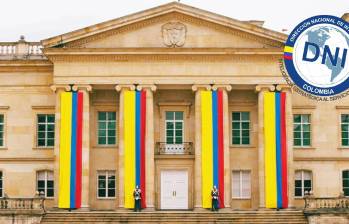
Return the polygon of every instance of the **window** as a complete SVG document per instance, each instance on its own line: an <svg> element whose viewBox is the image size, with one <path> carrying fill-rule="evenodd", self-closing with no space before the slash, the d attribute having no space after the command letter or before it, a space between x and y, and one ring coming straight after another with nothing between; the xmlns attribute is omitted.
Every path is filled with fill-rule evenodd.
<svg viewBox="0 0 349 224"><path fill-rule="evenodd" d="M249 145L250 143L250 113L248 112L233 112L232 115L232 143L235 145Z"/></svg>
<svg viewBox="0 0 349 224"><path fill-rule="evenodd" d="M301 171L296 171L295 176L295 196L298 197L303 197L305 196L305 192L310 192L312 189L312 173L311 171L299 170Z"/></svg>
<svg viewBox="0 0 349 224"><path fill-rule="evenodd" d="M53 197L54 195L54 183L53 172L51 171L40 171L38 172L37 173L37 191L41 194L42 194L46 197Z"/></svg>
<svg viewBox="0 0 349 224"><path fill-rule="evenodd" d="M37 146L40 147L50 147L54 146L55 124L55 115L53 114L38 114L37 117Z"/></svg>
<svg viewBox="0 0 349 224"><path fill-rule="evenodd" d="M1 171L0 172L0 198L4 197L3 196L3 175Z"/></svg>
<svg viewBox="0 0 349 224"><path fill-rule="evenodd" d="M115 185L116 187L115 180L115 171L98 171L98 190L97 197L100 198L114 198L115 196Z"/></svg>
<svg viewBox="0 0 349 224"><path fill-rule="evenodd" d="M341 117L341 140L342 146L349 146L349 114L342 114Z"/></svg>
<svg viewBox="0 0 349 224"><path fill-rule="evenodd" d="M240 170L236 171L233 171L233 176L232 180L233 182L232 186L233 198L247 199L251 197L251 184L250 171L245 171Z"/></svg>
<svg viewBox="0 0 349 224"><path fill-rule="evenodd" d="M0 147L4 146L4 115L2 114L0 114Z"/></svg>
<svg viewBox="0 0 349 224"><path fill-rule="evenodd" d="M98 112L98 144L101 145L115 145L116 143L116 112Z"/></svg>
<svg viewBox="0 0 349 224"><path fill-rule="evenodd" d="M346 170L342 172L342 184L343 188L344 196L349 196L349 170Z"/></svg>
<svg viewBox="0 0 349 224"><path fill-rule="evenodd" d="M295 114L294 117L294 146L310 146L311 139L310 136L311 128L310 119L310 115L308 114Z"/></svg>
<svg viewBox="0 0 349 224"><path fill-rule="evenodd" d="M175 111L167 111L166 114L166 144L183 144L183 122L184 124L183 117L183 112Z"/></svg>

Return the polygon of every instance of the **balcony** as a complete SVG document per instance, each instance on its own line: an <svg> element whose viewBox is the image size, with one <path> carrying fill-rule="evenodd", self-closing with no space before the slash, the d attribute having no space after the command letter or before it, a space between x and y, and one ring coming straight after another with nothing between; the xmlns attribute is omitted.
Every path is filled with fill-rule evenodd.
<svg viewBox="0 0 349 224"><path fill-rule="evenodd" d="M156 152L154 152L158 155L192 155L194 154L194 150L193 143L191 142L184 142L181 144L168 144L165 142L157 142L156 145Z"/></svg>

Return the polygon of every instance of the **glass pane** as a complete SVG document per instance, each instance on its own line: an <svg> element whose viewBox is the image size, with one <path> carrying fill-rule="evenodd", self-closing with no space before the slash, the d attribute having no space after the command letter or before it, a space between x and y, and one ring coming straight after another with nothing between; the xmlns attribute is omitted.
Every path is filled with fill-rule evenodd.
<svg viewBox="0 0 349 224"><path fill-rule="evenodd" d="M99 126L98 129L106 129L106 122L101 122L103 121L99 122Z"/></svg>
<svg viewBox="0 0 349 224"><path fill-rule="evenodd" d="M45 140L43 139L38 139L38 146L45 146Z"/></svg>
<svg viewBox="0 0 349 224"><path fill-rule="evenodd" d="M98 188L106 188L106 181L104 180L99 180L98 183Z"/></svg>
<svg viewBox="0 0 349 224"><path fill-rule="evenodd" d="M343 131L347 132L348 130L348 125L347 124L343 124L341 125L342 131Z"/></svg>
<svg viewBox="0 0 349 224"><path fill-rule="evenodd" d="M108 189L108 197L115 197L115 189Z"/></svg>
<svg viewBox="0 0 349 224"><path fill-rule="evenodd" d="M344 123L348 123L349 121L349 114L342 114L341 117L341 122Z"/></svg>
<svg viewBox="0 0 349 224"><path fill-rule="evenodd" d="M302 183L301 180L295 180L295 187L297 188L301 188L302 187Z"/></svg>
<svg viewBox="0 0 349 224"><path fill-rule="evenodd" d="M108 180L108 188L115 188L115 180Z"/></svg>
<svg viewBox="0 0 349 224"><path fill-rule="evenodd" d="M1 136L0 141L0 146L3 146L3 140L1 135L0 138Z"/></svg>
<svg viewBox="0 0 349 224"><path fill-rule="evenodd" d="M304 124L303 127L302 127L304 132L310 132L310 124Z"/></svg>
<svg viewBox="0 0 349 224"><path fill-rule="evenodd" d="M50 138L54 138L54 132L47 132L47 137Z"/></svg>
<svg viewBox="0 0 349 224"><path fill-rule="evenodd" d="M51 114L49 115L47 115L47 122L55 122L55 115Z"/></svg>
<svg viewBox="0 0 349 224"><path fill-rule="evenodd" d="M108 130L108 136L113 137L117 136L116 135L116 134L115 130Z"/></svg>
<svg viewBox="0 0 349 224"><path fill-rule="evenodd" d="M294 122L296 123L300 123L301 121L301 116L299 115L294 115Z"/></svg>
<svg viewBox="0 0 349 224"><path fill-rule="evenodd" d="M98 192L98 197L106 197L106 190L104 189L99 189Z"/></svg>
<svg viewBox="0 0 349 224"><path fill-rule="evenodd" d="M40 123L44 123L46 120L46 116L44 115L37 115L38 121Z"/></svg>
<svg viewBox="0 0 349 224"><path fill-rule="evenodd" d="M172 137L167 137L166 142L168 144L173 144L174 142L174 138Z"/></svg>
<svg viewBox="0 0 349 224"><path fill-rule="evenodd" d="M239 137L240 135L240 131L238 130L233 130L233 136L235 137Z"/></svg>
<svg viewBox="0 0 349 224"><path fill-rule="evenodd" d="M176 137L182 137L182 133L183 135L182 130L176 130L175 133Z"/></svg>
<svg viewBox="0 0 349 224"><path fill-rule="evenodd" d="M307 138L310 139L310 132L303 132L303 138Z"/></svg>
<svg viewBox="0 0 349 224"><path fill-rule="evenodd" d="M116 112L109 112L108 115L108 120L116 120Z"/></svg>
<svg viewBox="0 0 349 224"><path fill-rule="evenodd" d="M178 129L182 130L183 126L183 123L181 122L176 122L175 124L175 128Z"/></svg>
<svg viewBox="0 0 349 224"><path fill-rule="evenodd" d="M296 131L295 133L294 131L294 138L301 138L301 132Z"/></svg>
<svg viewBox="0 0 349 224"><path fill-rule="evenodd" d="M106 120L106 112L98 112L98 119L99 121L104 120Z"/></svg>
<svg viewBox="0 0 349 224"><path fill-rule="evenodd" d="M45 125L43 125L39 124L38 127L38 131L46 131L46 129Z"/></svg>
<svg viewBox="0 0 349 224"><path fill-rule="evenodd" d="M54 189L47 189L47 197L53 197L54 195Z"/></svg>
<svg viewBox="0 0 349 224"><path fill-rule="evenodd" d="M174 112L166 112L166 120L173 120L174 118Z"/></svg>
<svg viewBox="0 0 349 224"><path fill-rule="evenodd" d="M249 121L249 112L242 112L241 115L241 120L247 121L248 119Z"/></svg>
<svg viewBox="0 0 349 224"><path fill-rule="evenodd" d="M302 122L305 123L309 123L310 121L310 115L302 115Z"/></svg>
<svg viewBox="0 0 349 224"><path fill-rule="evenodd" d="M344 188L346 189L342 189L344 190L344 194L345 196L349 196L349 188Z"/></svg>
<svg viewBox="0 0 349 224"><path fill-rule="evenodd" d="M242 137L242 144L250 144L250 139L245 137Z"/></svg>
<svg viewBox="0 0 349 224"><path fill-rule="evenodd" d="M242 129L249 129L249 122L242 122Z"/></svg>
<svg viewBox="0 0 349 224"><path fill-rule="evenodd" d="M310 146L310 139L303 139L303 146Z"/></svg>
<svg viewBox="0 0 349 224"><path fill-rule="evenodd" d="M4 115L1 114L0 117L0 123L3 123L4 121Z"/></svg>
<svg viewBox="0 0 349 224"><path fill-rule="evenodd" d="M344 146L348 146L349 144L349 143L348 139L342 139L342 145Z"/></svg>
<svg viewBox="0 0 349 224"><path fill-rule="evenodd" d="M51 131L54 132L54 126L55 128L54 124L48 124L47 127L47 131Z"/></svg>
<svg viewBox="0 0 349 224"><path fill-rule="evenodd" d="M110 145L114 145L116 142L116 138L114 137L108 137L108 144Z"/></svg>
<svg viewBox="0 0 349 224"><path fill-rule="evenodd" d="M177 137L175 138L176 140L175 144L182 144L183 142L183 141L182 137Z"/></svg>
<svg viewBox="0 0 349 224"><path fill-rule="evenodd" d="M311 188L311 180L304 180L304 187L309 188Z"/></svg>
<svg viewBox="0 0 349 224"><path fill-rule="evenodd" d="M240 129L240 122L233 122L233 129Z"/></svg>
<svg viewBox="0 0 349 224"><path fill-rule="evenodd" d="M301 146L301 139L294 139L294 145L297 146Z"/></svg>
<svg viewBox="0 0 349 224"><path fill-rule="evenodd" d="M38 138L45 138L45 132L40 132L39 130L38 134Z"/></svg>
<svg viewBox="0 0 349 224"><path fill-rule="evenodd" d="M234 112L232 113L233 121L240 121L240 113L238 112Z"/></svg>
<svg viewBox="0 0 349 224"><path fill-rule="evenodd" d="M172 130L168 130L167 129L166 134L168 137L172 137L174 135L174 131Z"/></svg>
<svg viewBox="0 0 349 224"><path fill-rule="evenodd" d="M53 188L54 186L54 181L47 181L47 187L49 188Z"/></svg>
<svg viewBox="0 0 349 224"><path fill-rule="evenodd" d="M301 131L301 125L299 124L294 124L294 131Z"/></svg>
<svg viewBox="0 0 349 224"><path fill-rule="evenodd" d="M116 122L109 122L108 125L108 129L115 130L116 128Z"/></svg>
<svg viewBox="0 0 349 224"><path fill-rule="evenodd" d="M343 179L342 182L342 186L345 187L349 187L349 179Z"/></svg>
<svg viewBox="0 0 349 224"><path fill-rule="evenodd" d="M38 185L37 184L38 188L44 188L45 186L45 181L41 180L40 181L39 179L37 183Z"/></svg>
<svg viewBox="0 0 349 224"><path fill-rule="evenodd" d="M175 112L175 119L178 120L183 120L183 112Z"/></svg>
<svg viewBox="0 0 349 224"><path fill-rule="evenodd" d="M302 189L300 188L295 188L295 196L302 196Z"/></svg>
<svg viewBox="0 0 349 224"><path fill-rule="evenodd" d="M234 137L233 140L233 144L240 144L240 138L238 137Z"/></svg>
<svg viewBox="0 0 349 224"><path fill-rule="evenodd" d="M54 146L54 139L48 139L47 142L47 146Z"/></svg>
<svg viewBox="0 0 349 224"><path fill-rule="evenodd" d="M242 136L245 137L249 137L249 130L243 130L242 132Z"/></svg>
<svg viewBox="0 0 349 224"><path fill-rule="evenodd" d="M343 178L349 178L349 171L344 171L342 172Z"/></svg>
<svg viewBox="0 0 349 224"><path fill-rule="evenodd" d="M99 130L98 132L99 134L98 135L99 137L103 137L106 136L106 130Z"/></svg>
<svg viewBox="0 0 349 224"><path fill-rule="evenodd" d="M348 138L349 137L348 134L349 132L342 132L342 138Z"/></svg>
<svg viewBox="0 0 349 224"><path fill-rule="evenodd" d="M4 127L1 123L0 127L0 131L3 131L3 127Z"/></svg>
<svg viewBox="0 0 349 224"><path fill-rule="evenodd" d="M174 123L172 122L166 122L166 129L174 129Z"/></svg>

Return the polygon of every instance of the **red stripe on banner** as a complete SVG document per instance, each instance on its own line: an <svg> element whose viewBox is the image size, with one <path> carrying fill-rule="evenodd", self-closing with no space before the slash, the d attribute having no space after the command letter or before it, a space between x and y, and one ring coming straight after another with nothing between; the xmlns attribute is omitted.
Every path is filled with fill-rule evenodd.
<svg viewBox="0 0 349 224"><path fill-rule="evenodd" d="M146 208L146 186L145 188L146 182L146 174L145 169L146 171L145 160L145 140L146 120L146 91L142 91L141 93L140 118L140 129L141 127L140 136L140 158L141 162L140 167L140 187L142 194L141 206L142 208Z"/></svg>
<svg viewBox="0 0 349 224"><path fill-rule="evenodd" d="M288 60L292 60L292 56L284 55L284 59Z"/></svg>
<svg viewBox="0 0 349 224"><path fill-rule="evenodd" d="M77 97L78 97L77 114L77 126L76 147L76 191L75 189L76 197L75 208L80 208L81 206L81 195L82 175L82 136L83 116L83 94L82 92L78 92Z"/></svg>
<svg viewBox="0 0 349 224"><path fill-rule="evenodd" d="M282 207L287 209L288 205L288 196L287 169L287 152L286 131L286 114L285 110L286 104L285 106L286 98L286 94L285 92L281 92L281 106L280 110L281 114L280 121L281 119L281 157L282 165L281 163L282 171L281 173L282 177Z"/></svg>
<svg viewBox="0 0 349 224"><path fill-rule="evenodd" d="M217 112L218 116L218 178L219 184L218 188L219 194L219 206L220 208L224 208L224 161L224 147L223 126L223 92L220 90L218 90L217 93L218 108Z"/></svg>

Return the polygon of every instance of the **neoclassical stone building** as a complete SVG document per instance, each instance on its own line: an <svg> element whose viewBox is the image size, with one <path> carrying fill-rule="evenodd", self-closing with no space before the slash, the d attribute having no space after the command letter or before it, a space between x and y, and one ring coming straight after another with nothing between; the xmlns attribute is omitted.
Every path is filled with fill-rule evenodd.
<svg viewBox="0 0 349 224"><path fill-rule="evenodd" d="M304 194L311 191L315 197L338 197L342 192L349 197L349 98L331 102L316 102L291 91L281 74L278 61L282 58L286 35L263 27L263 21L240 21L175 2L43 40L39 43L26 42L23 38L15 43L0 43L0 197L33 197L38 190L46 196L46 207L57 207L60 183L61 108L60 94L67 91L79 91L83 93L81 207L93 210L121 209L125 207L125 141L125 91L133 90L146 91L145 166L146 206L150 209L199 209L203 207L202 182L202 137L201 90L219 90L222 94L224 170L224 204L227 209L256 209L265 207L264 120L264 93L272 91L286 92L286 119L288 175L288 207L302 207Z"/></svg>

